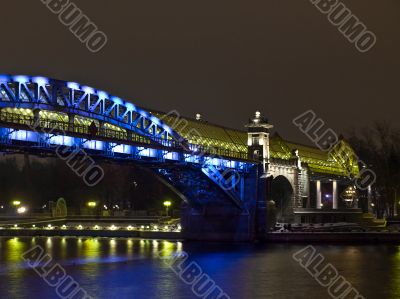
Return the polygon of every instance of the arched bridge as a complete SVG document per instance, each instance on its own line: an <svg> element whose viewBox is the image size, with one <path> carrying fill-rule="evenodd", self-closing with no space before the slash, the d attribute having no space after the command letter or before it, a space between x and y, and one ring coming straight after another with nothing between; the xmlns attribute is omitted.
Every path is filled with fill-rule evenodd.
<svg viewBox="0 0 400 299"><path fill-rule="evenodd" d="M71 147L71 151L79 148L96 157L131 160L153 169L156 175L182 198L184 203L181 215L182 226L189 238L249 240L258 231L265 230L265 210L268 193L277 202L283 219L292 219L296 214L301 215L308 212L301 208L309 208L313 206L312 192L317 194L317 211L323 206L321 199L322 194L321 183L333 181L344 181L348 174L357 174L358 168L355 156L351 149L341 150L325 153L318 149L285 141L279 135L269 136L270 125L257 115L248 125L248 132L228 128L208 123L202 120L182 117L175 111L166 113L144 109L106 92L76 83L33 76L0 75L0 145L3 152L28 152L34 154L52 153L57 145ZM318 183L316 191L310 191L310 181ZM333 193L337 195L339 186L336 182ZM276 177L275 184L270 181ZM286 186L279 185L282 180Z"/></svg>

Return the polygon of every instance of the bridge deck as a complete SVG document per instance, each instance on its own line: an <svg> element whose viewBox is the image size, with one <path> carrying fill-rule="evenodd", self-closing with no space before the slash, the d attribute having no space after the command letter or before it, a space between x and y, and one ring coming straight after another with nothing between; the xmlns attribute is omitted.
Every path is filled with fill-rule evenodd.
<svg viewBox="0 0 400 299"><path fill-rule="evenodd" d="M168 114L157 111L150 111L152 113L174 129L191 143L196 145L231 150L239 152L241 156L247 156L247 132L245 131L228 128L218 125L185 117L178 117L174 114ZM338 161L332 153L333 152L323 151L315 147L300 144L284 140L277 134L270 137L270 152L271 158L285 160L293 159L293 150L297 149L302 162L307 163L311 171L318 173L346 176L350 174L358 174L358 167L354 162L355 158L344 161ZM355 155L349 148L346 154Z"/></svg>

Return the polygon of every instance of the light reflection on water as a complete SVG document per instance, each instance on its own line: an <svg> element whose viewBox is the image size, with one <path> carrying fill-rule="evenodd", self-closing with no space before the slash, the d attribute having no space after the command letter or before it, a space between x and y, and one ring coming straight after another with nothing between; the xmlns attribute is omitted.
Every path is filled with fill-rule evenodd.
<svg viewBox="0 0 400 299"><path fill-rule="evenodd" d="M127 298L195 298L189 286L185 285L169 267L161 261L160 256L183 251L187 252L191 261L197 262L206 273L225 291L233 298L329 298L327 291L316 283L313 278L292 259L292 254L306 245L269 244L265 245L243 244L218 244L173 242L158 240L143 240L123 238L91 238L55 237L13 238L0 238L0 298L41 298L46 299L57 298L53 288L47 286L39 276L23 262L21 255L27 250L38 244L57 262L94 298L122 299ZM343 276L357 288L365 298L400 298L400 247L395 245L322 245L315 248L324 255L325 260L333 264Z"/></svg>

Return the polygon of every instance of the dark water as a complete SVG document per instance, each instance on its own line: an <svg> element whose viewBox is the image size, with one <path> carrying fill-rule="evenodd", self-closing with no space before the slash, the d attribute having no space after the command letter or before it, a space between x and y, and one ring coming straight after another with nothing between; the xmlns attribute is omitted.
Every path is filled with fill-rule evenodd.
<svg viewBox="0 0 400 299"><path fill-rule="evenodd" d="M0 298L58 298L53 287L47 285L43 279L22 260L21 255L27 250L37 245L41 245L51 257L63 266L67 274L74 278L93 298L121 299L130 298L198 298L191 290L163 260L159 258L159 252L188 252L190 262L194 261L232 298L330 298L326 288L322 287L292 258L292 254L308 245L281 245L275 244L263 245L243 244L239 245L201 244L146 240L93 238L56 238L0 238ZM393 245L322 245L315 248L366 298L400 298L400 247Z"/></svg>

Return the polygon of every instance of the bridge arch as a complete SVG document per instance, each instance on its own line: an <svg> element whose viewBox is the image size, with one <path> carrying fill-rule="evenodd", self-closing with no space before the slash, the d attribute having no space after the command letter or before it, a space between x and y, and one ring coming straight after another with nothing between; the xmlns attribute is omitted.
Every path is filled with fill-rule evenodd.
<svg viewBox="0 0 400 299"><path fill-rule="evenodd" d="M277 175L279 176L273 178L271 183L271 187L270 196L275 203L277 213L277 217L278 221L283 221L281 222L287 221L287 217L292 214L293 203L294 189L291 183L288 178L282 175Z"/></svg>
<svg viewBox="0 0 400 299"><path fill-rule="evenodd" d="M69 117L68 121L73 123L74 116L96 120L100 123L107 123L126 130L134 134L145 137L154 142L156 142L168 147L182 147L187 141L178 133L158 118L147 111L142 109L131 103L114 96L106 92L76 83L52 79L44 77L13 75L0 75L0 108L28 109L34 112L36 118L39 118L39 111L52 111Z"/></svg>

